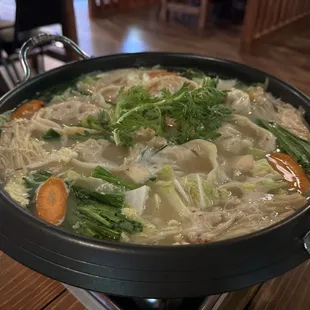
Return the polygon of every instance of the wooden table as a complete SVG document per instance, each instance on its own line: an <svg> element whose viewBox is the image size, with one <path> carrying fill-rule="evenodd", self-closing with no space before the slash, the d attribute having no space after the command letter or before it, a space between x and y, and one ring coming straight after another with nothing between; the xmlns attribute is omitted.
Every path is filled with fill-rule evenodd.
<svg viewBox="0 0 310 310"><path fill-rule="evenodd" d="M78 310L87 309L77 301L74 296L69 293L62 284L54 280L48 278L36 272L29 269L18 263L0 251L0 310L13 310L18 309L31 310L52 309L67 310L71 309Z"/></svg>

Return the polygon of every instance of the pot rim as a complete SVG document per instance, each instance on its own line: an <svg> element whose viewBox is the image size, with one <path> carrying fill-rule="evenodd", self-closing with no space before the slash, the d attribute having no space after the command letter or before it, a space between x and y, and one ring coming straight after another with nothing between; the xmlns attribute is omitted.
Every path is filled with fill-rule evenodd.
<svg viewBox="0 0 310 310"><path fill-rule="evenodd" d="M51 234L55 237L64 241L72 240L87 247L97 248L99 250L106 250L108 249L120 252L125 251L135 252L171 250L176 251L180 251L201 248L209 248L211 249L215 247L232 245L255 239L266 234L277 230L281 227L288 225L300 216L305 215L310 208L310 203L309 198L304 206L286 218L262 229L251 233L234 238L198 244L178 245L152 245L146 244L124 243L116 241L101 240L80 235L60 229L52 225L45 222L39 218L28 212L11 198L3 189L0 189L0 194L3 200L9 203L10 212L12 212L23 221L28 221L30 225L41 231L45 231ZM33 83L37 83L41 79L51 75L56 75L67 68L75 64L94 61L102 58L109 59L121 58L131 56L145 56L154 54L165 57L180 57L186 59L199 59L230 66L239 67L250 73L257 73L275 81L285 88L289 89L291 93L305 101L308 101L310 107L310 98L298 89L270 74L244 64L233 61L220 58L210 57L192 53L158 52L140 52L136 53L121 53L103 56L95 57L88 59L82 60L72 63L68 63L38 75L23 83L11 90L0 98L0 109L5 100L13 96L22 89ZM138 66L134 64L132 67ZM14 208L10 208L13 204Z"/></svg>

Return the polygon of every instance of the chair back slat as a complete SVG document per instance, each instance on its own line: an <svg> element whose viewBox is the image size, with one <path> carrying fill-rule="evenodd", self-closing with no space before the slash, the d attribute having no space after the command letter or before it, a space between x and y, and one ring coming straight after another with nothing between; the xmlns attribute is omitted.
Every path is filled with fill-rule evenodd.
<svg viewBox="0 0 310 310"><path fill-rule="evenodd" d="M248 0L244 21L241 43L241 51L249 52L256 40L264 38L271 34L273 34L278 30L284 27L292 26L303 19L308 19L310 22L310 0Z"/></svg>
<svg viewBox="0 0 310 310"><path fill-rule="evenodd" d="M274 0L275 4L274 3L274 8L271 14L269 15L273 16L271 18L270 24L269 26L271 27L279 22L280 17L280 13L282 4L282 0Z"/></svg>

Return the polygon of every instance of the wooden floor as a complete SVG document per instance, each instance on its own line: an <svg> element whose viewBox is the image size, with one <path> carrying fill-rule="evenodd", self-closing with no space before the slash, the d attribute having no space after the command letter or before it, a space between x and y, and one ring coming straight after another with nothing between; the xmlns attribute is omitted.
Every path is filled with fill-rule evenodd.
<svg viewBox="0 0 310 310"><path fill-rule="evenodd" d="M164 24L156 20L156 10L146 10L131 12L102 20L89 21L86 1L79 0L75 2L79 42L81 47L87 52L95 56L124 52L155 51L171 51L195 53L228 59L244 63L272 74L295 86L310 96L310 27L299 34L276 39L273 44L265 45L253 55L240 55L239 50L239 40L240 30L237 26L222 31L209 26L203 33L198 33L195 28L182 26L175 23ZM30 270L15 262L4 254L0 254L0 310L30 309L66 309L78 310L84 308L62 285ZM230 294L219 310L310 310L310 263L305 263L287 274L264 284ZM14 18L13 4L14 0L0 0L0 17Z"/></svg>

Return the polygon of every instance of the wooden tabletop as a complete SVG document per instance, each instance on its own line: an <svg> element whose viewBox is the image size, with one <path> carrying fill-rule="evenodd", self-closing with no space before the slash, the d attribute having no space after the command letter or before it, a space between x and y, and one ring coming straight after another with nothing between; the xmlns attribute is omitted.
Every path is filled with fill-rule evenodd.
<svg viewBox="0 0 310 310"><path fill-rule="evenodd" d="M23 266L12 259L0 251L0 309L7 310L23 309L27 310L56 309L62 310L65 309L72 309L76 310L85 309L75 298L75 297L68 292L63 285L56 281L48 278Z"/></svg>

